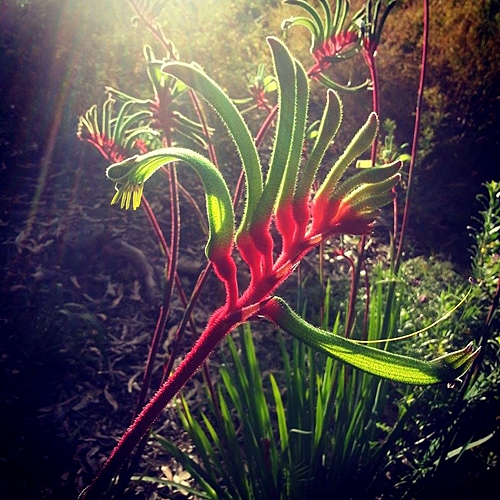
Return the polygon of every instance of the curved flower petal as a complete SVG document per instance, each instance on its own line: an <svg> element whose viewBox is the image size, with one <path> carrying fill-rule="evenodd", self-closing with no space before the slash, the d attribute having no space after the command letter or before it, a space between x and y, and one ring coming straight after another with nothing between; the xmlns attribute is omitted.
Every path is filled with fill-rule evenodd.
<svg viewBox="0 0 500 500"><path fill-rule="evenodd" d="M402 383L418 385L428 385L455 381L469 369L479 351L473 349L472 343L460 350L430 361L426 361L396 354L381 349L371 348L341 336L319 329L308 323L290 309L286 302L280 298L274 297L261 308L264 315L285 331L291 334L310 346L346 363L371 374Z"/></svg>

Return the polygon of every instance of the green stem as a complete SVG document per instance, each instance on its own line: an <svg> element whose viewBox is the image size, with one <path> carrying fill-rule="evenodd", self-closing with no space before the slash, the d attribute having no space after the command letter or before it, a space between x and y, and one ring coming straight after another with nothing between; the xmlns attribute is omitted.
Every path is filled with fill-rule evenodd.
<svg viewBox="0 0 500 500"><path fill-rule="evenodd" d="M408 181L403 212L402 223L399 236L399 242L393 266L393 272L396 277L399 272L409 216L410 197L416 157L418 150L418 143L421 115L421 110L424 90L427 61L429 37L429 0L424 0L423 25L421 67L417 97L411 157L408 174ZM388 327L391 308L395 299L395 294L396 280L393 280L389 285L386 307L382 329L382 335L387 336Z"/></svg>

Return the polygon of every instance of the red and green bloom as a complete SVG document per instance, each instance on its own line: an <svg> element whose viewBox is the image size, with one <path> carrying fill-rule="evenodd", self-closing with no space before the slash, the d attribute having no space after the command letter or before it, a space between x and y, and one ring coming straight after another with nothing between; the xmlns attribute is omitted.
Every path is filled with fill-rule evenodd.
<svg viewBox="0 0 500 500"><path fill-rule="evenodd" d="M123 144L117 142L116 137L107 117L112 115L114 105L116 101L109 97L103 104L101 112L102 117L101 125L99 125L99 119L96 105L92 106L84 115L80 117L77 130L77 136L80 140L84 140L94 146L101 154L105 158L109 161L115 163L120 162L130 155L130 151L127 151Z"/></svg>
<svg viewBox="0 0 500 500"><path fill-rule="evenodd" d="M329 89L325 109L314 144L306 162L302 157L306 127L309 89L307 74L302 66L277 38L269 38L278 87L278 111L274 146L265 180L260 158L246 123L232 101L223 92L199 67L178 62L166 63L161 70L190 87L211 103L226 124L240 154L247 185L245 207L238 228L226 183L222 175L210 161L197 153L183 148L166 148L130 158L108 168L106 175L117 184L118 191L111 203L121 200L121 206L137 208L144 184L158 168L172 161L183 161L195 170L204 184L210 233L205 253L220 280L226 285L226 303L212 316L202 337L189 356L190 363L203 362L205 352L199 344L214 345L239 324L257 317L265 316L292 334L312 344L318 338L318 347L341 360L378 375L409 383L428 384L458 377L472 363L473 355L469 348L460 352L459 361L448 364L442 360L437 371L424 361L398 357L388 352L370 349L351 340L342 340L325 332L319 337L312 333L318 330L297 316L279 299L274 296L277 289L290 275L306 254L316 248L321 241L341 233L360 235L369 233L381 207L391 202L394 196L393 189L400 180L400 162L364 169L344 181L344 175L351 164L370 147L377 134L379 118L372 113L341 156L335 162L315 193L311 190L326 151L342 121L342 105L337 94ZM240 292L233 253L236 248L250 269L251 280L247 288ZM277 255L271 229L274 224L281 237L281 252ZM345 342L352 351L346 351Z"/></svg>
<svg viewBox="0 0 500 500"><path fill-rule="evenodd" d="M342 58L351 51L357 49L359 46L359 33L353 30L349 30L332 35L321 43L322 44L312 50L312 54L316 64L309 70L309 74L313 77L326 70L337 60Z"/></svg>
<svg viewBox="0 0 500 500"><path fill-rule="evenodd" d="M359 85L342 84L334 80L327 75L327 71L333 65L351 58L358 54L362 46L362 34L359 28L359 24L363 11L356 12L348 22L348 17L350 5L348 0L337 0L333 2L326 0L320 0L317 8L301 0L285 0L285 3L298 6L306 12L308 16L293 17L283 22L282 29L288 29L294 26L303 26L309 30L311 37L310 52L315 62L308 72L310 76L316 79L327 88L348 92L355 92L368 86L368 80Z"/></svg>
<svg viewBox="0 0 500 500"><path fill-rule="evenodd" d="M280 285L290 276L300 261L322 241L340 233L365 234L370 231L381 207L393 200L393 188L400 182L399 163L365 169L344 180L348 167L370 147L377 133L378 117L373 113L331 168L315 193L313 189L324 156L341 123L342 107L336 91L328 90L326 105L315 142L306 161L302 156L306 132L309 86L307 72L278 39L269 38L278 89L278 111L274 144L265 179L261 162L254 140L240 112L220 87L197 66L176 62L165 63L160 71L196 92L211 104L226 125L239 153L246 182L246 200L238 226L226 181L214 164L200 154L185 148L169 147L134 156L112 165L107 170L107 176L116 183L117 191L111 203L120 201L123 208L138 208L145 182L162 166L173 161L189 165L199 176L205 188L209 236L205 251L217 276L225 284L226 302L212 315L197 342L126 432L89 491L94 492L109 482L165 406L194 374L220 341L240 324L263 317L314 348L355 367L378 376L409 384L433 384L457 379L470 367L476 354L471 345L430 362L398 355L382 349L376 349L318 328L306 322L275 294ZM237 250L250 269L251 280L245 290L240 291L233 254ZM276 256L272 224L281 237L281 252Z"/></svg>

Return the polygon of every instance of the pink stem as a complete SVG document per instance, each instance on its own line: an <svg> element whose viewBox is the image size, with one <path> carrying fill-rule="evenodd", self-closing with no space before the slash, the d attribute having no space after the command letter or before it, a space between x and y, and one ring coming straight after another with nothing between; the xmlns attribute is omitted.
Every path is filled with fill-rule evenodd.
<svg viewBox="0 0 500 500"><path fill-rule="evenodd" d="M414 173L414 169L418 147L422 104L427 64L427 60L429 33L429 0L424 0L423 5L424 9L423 16L423 34L422 45L421 68L415 115L415 119L412 145L411 156L408 174L408 181L399 240L395 263L395 272L398 273L405 238L409 215L410 194L412 185L412 181Z"/></svg>

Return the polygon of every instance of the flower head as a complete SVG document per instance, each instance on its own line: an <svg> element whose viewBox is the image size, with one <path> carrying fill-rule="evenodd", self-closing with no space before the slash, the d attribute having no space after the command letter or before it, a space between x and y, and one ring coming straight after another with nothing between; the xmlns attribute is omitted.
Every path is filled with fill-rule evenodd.
<svg viewBox="0 0 500 500"><path fill-rule="evenodd" d="M135 210L139 207L142 196L143 191L144 183L138 184L130 181L126 181L123 185L116 185L116 192L111 201L112 205L117 203L121 198L120 206L123 210L124 207L127 211L130 207L132 202L132 209Z"/></svg>
<svg viewBox="0 0 500 500"><path fill-rule="evenodd" d="M140 172L136 160L138 157L137 155L116 163L107 168L107 173L108 178L115 182L115 186L116 192L111 201L112 206L120 201L120 207L128 210L132 204L133 211L139 208L145 181L151 174L145 176L144 172Z"/></svg>
<svg viewBox="0 0 500 500"><path fill-rule="evenodd" d="M97 105L92 106L85 114L79 118L77 132L77 137L93 145L101 154L104 158L113 163L119 162L123 160L128 156L126 148L122 144L118 143L113 135L105 132L106 129L110 130L105 121L105 117L110 115L112 111L115 101L109 97L102 106L102 121L105 127L99 127Z"/></svg>
<svg viewBox="0 0 500 500"><path fill-rule="evenodd" d="M118 163L137 152L145 152L149 149L145 137L151 137L155 136L142 126L142 120L147 117L141 112L133 114L130 118L124 119L126 112L132 105L131 101L119 103L119 109L115 114L116 99L110 94L100 109L95 105L79 118L77 133L77 137L93 145L101 154L107 160L112 163Z"/></svg>
<svg viewBox="0 0 500 500"><path fill-rule="evenodd" d="M345 58L347 54L359 45L359 35L358 31L351 30L348 30L332 35L311 51L316 64L308 72L313 76L325 71L331 64L337 60Z"/></svg>

